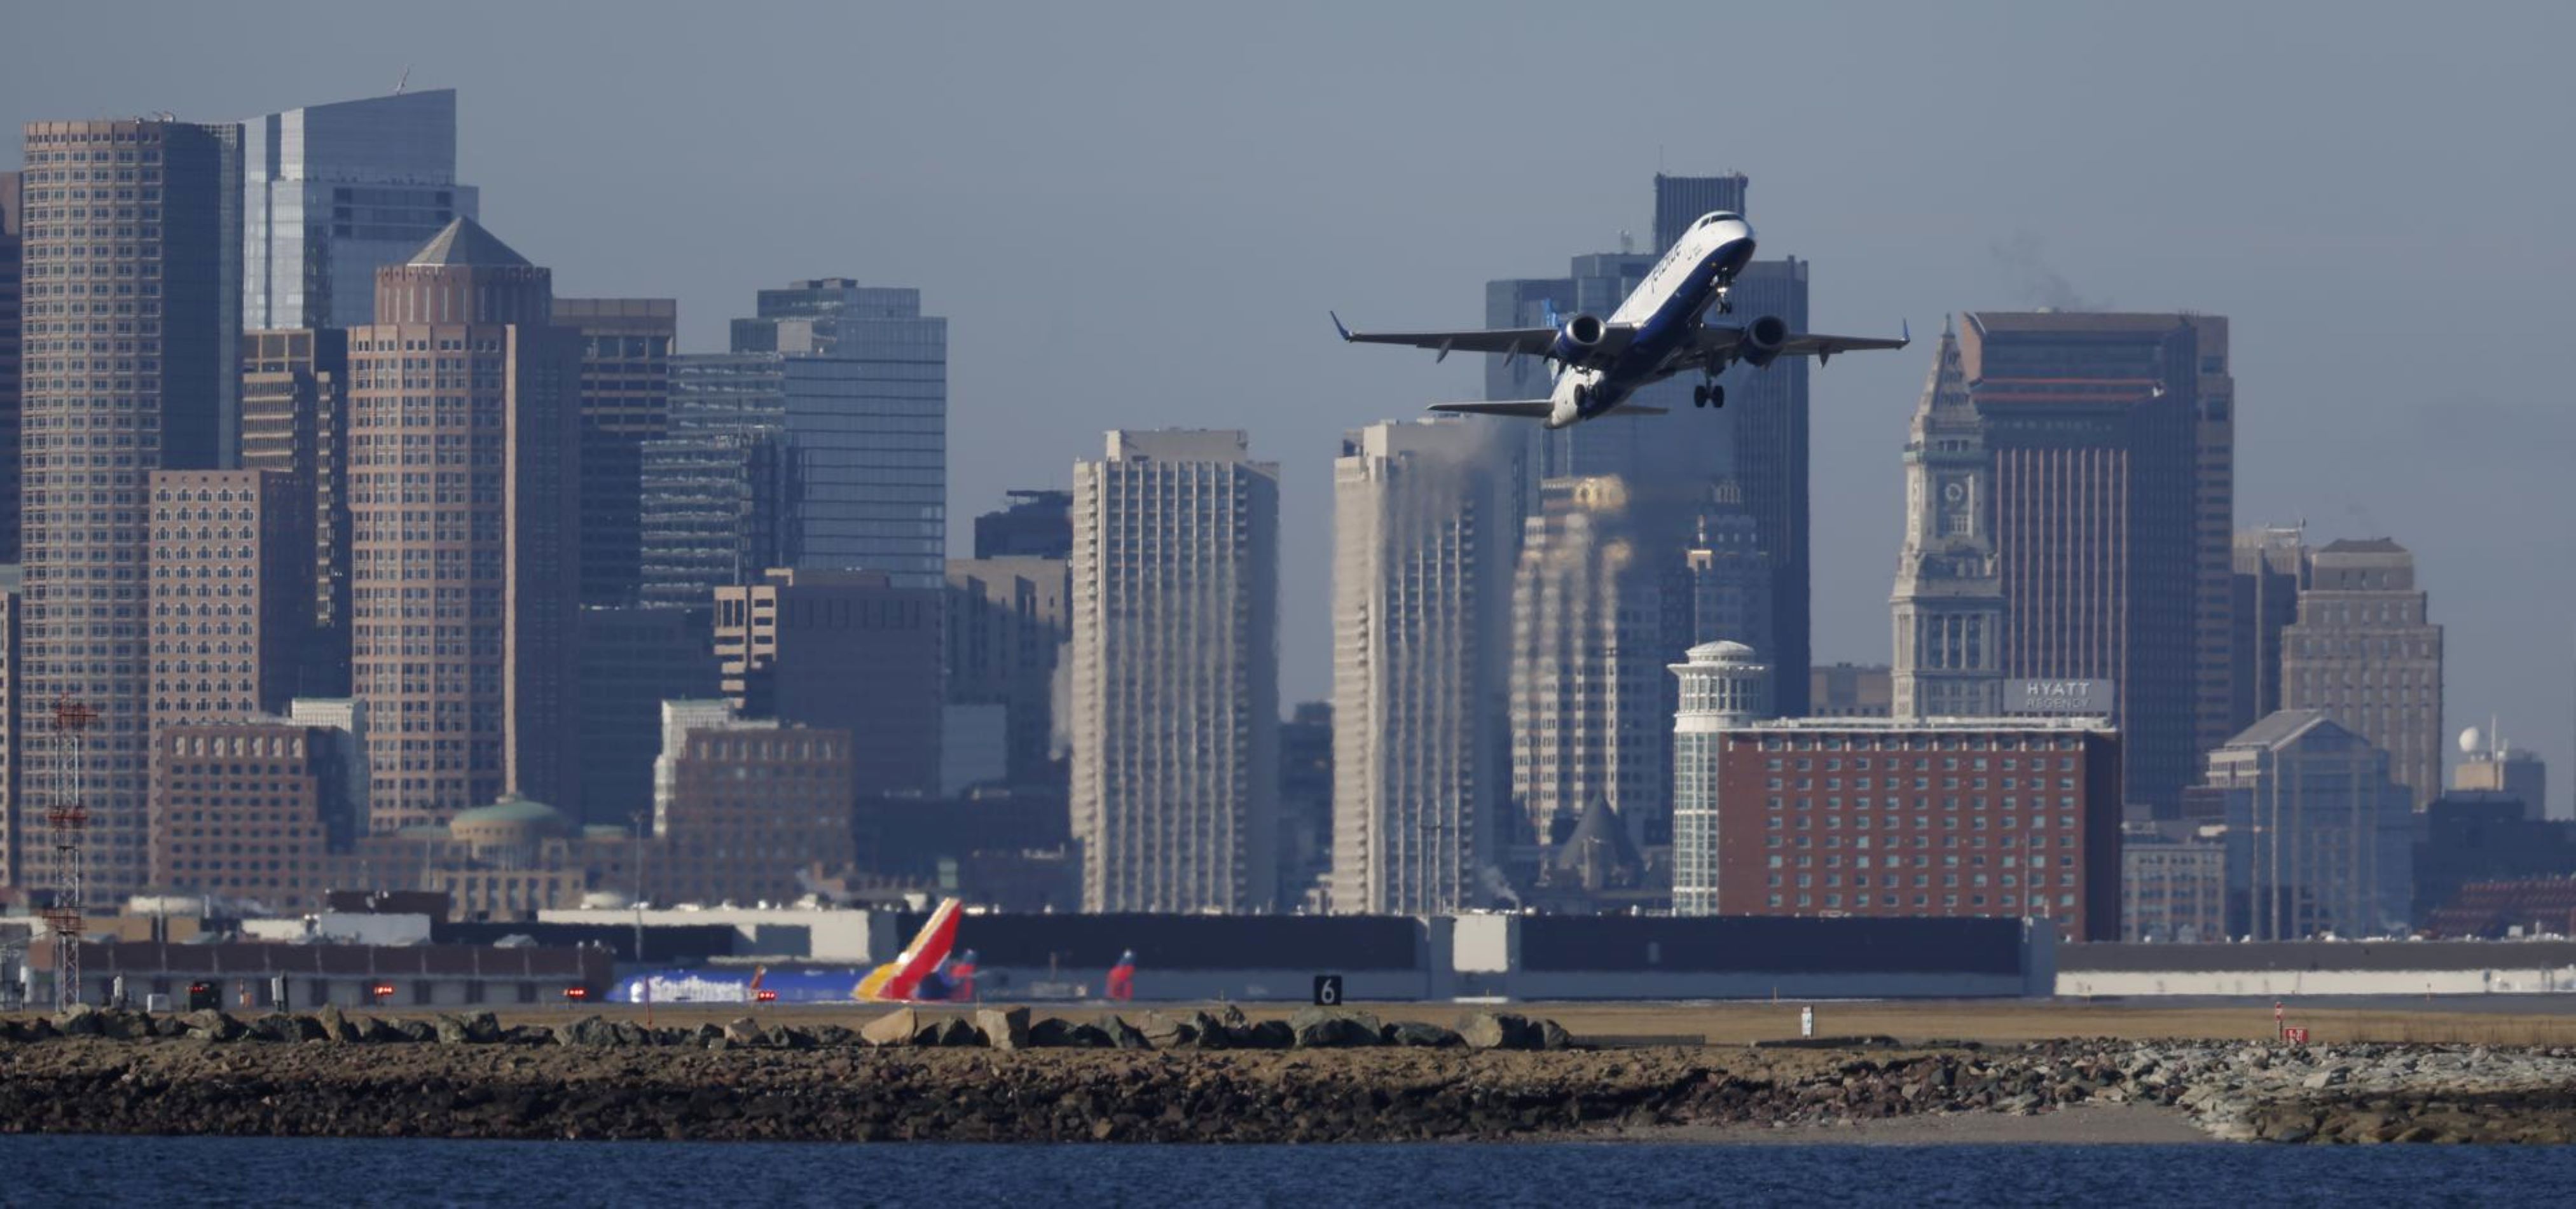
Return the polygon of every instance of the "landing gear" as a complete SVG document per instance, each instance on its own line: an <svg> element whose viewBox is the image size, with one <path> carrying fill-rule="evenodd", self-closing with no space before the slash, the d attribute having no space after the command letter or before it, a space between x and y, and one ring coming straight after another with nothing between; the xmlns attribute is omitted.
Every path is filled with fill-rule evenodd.
<svg viewBox="0 0 2576 1209"><path fill-rule="evenodd" d="M1574 387L1572 396L1575 409L1578 416L1589 412L1592 400L1592 392L1590 386L1578 385Z"/></svg>
<svg viewBox="0 0 2576 1209"><path fill-rule="evenodd" d="M1721 314L1729 314L1733 313L1731 297L1731 286L1722 279L1715 288L1715 304L1714 309Z"/></svg>
<svg viewBox="0 0 2576 1209"><path fill-rule="evenodd" d="M1722 385L1713 382L1694 386L1693 391L1694 407L1712 407L1722 408L1725 403L1725 393Z"/></svg>

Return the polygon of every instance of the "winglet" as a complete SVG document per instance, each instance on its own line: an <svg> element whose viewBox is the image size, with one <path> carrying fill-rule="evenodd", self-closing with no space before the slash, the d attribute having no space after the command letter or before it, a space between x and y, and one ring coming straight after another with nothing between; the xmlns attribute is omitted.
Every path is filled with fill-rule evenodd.
<svg viewBox="0 0 2576 1209"><path fill-rule="evenodd" d="M1901 318L1901 341L1906 345L1910 345L1910 322Z"/></svg>
<svg viewBox="0 0 2576 1209"><path fill-rule="evenodd" d="M1340 337L1346 342L1350 341L1353 337L1351 331L1340 322L1336 313L1328 311Z"/></svg>

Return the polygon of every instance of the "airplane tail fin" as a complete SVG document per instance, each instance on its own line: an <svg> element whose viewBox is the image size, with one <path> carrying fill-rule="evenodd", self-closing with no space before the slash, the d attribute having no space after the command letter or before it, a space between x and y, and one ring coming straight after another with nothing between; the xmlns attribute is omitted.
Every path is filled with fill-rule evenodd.
<svg viewBox="0 0 2576 1209"><path fill-rule="evenodd" d="M962 905L961 899L943 899L908 946L893 961L875 968L853 989L853 998L860 1001L908 1001L924 977L936 969L953 947Z"/></svg>
<svg viewBox="0 0 2576 1209"><path fill-rule="evenodd" d="M1442 403L1431 405L1427 410L1444 413L1503 416L1507 417L1545 419L1551 415L1555 405L1550 399Z"/></svg>

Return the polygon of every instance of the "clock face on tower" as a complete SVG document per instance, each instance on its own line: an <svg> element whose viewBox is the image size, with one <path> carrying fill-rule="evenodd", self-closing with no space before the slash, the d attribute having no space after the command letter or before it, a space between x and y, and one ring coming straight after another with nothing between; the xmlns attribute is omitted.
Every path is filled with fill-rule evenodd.
<svg viewBox="0 0 2576 1209"><path fill-rule="evenodd" d="M1945 508L1955 510L1964 506L1967 496L1965 485L1957 481L1952 481L1944 484L1941 493L1942 502Z"/></svg>

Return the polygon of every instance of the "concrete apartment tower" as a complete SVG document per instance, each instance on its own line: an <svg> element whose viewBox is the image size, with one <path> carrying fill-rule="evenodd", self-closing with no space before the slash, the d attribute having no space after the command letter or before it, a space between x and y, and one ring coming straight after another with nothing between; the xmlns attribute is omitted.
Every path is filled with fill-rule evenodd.
<svg viewBox="0 0 2576 1209"><path fill-rule="evenodd" d="M551 276L468 219L458 219L406 260L379 270L375 324L350 330L353 687L371 722L371 832L437 823L508 793L577 807L574 650L577 617L580 347L575 335L551 324Z"/></svg>
<svg viewBox="0 0 2576 1209"><path fill-rule="evenodd" d="M34 122L24 127L25 261L46 268L49 294L25 304L26 359L46 367L24 380L23 513L25 675L18 686L28 709L66 697L99 711L83 750L80 791L90 813L85 871L92 901L111 902L143 889L148 880L149 647L144 560L150 539L148 478L156 470L218 467L235 424L240 288L238 128L153 120ZM25 751L22 783L39 802L53 785L53 754L36 744ZM50 876L50 852L23 867L30 880ZM26 829L22 843L44 844L41 827Z"/></svg>
<svg viewBox="0 0 2576 1209"><path fill-rule="evenodd" d="M2311 561L2311 582L2298 599L2298 622L2282 631L2282 697L2284 709L2321 710L2389 755L2391 778L2406 788L2416 810L2441 794L2443 759L2443 629L2428 622L2427 594L2416 586L2413 554L2390 539L2338 540L2316 551Z"/></svg>
<svg viewBox="0 0 2576 1209"><path fill-rule="evenodd" d="M1508 464L1493 426L1445 421L1379 423L1347 434L1334 468L1332 910L1345 914L1441 914L1486 904L1488 869L1498 870L1511 800L1507 729L1509 604L1514 515Z"/></svg>
<svg viewBox="0 0 2576 1209"><path fill-rule="evenodd" d="M1122 431L1109 432L1103 458L1074 463L1073 626L1070 707L1072 829L1082 849L1085 911L1259 911L1275 902L1278 769L1277 645L1278 475L1276 464L1253 461L1241 431Z"/></svg>
<svg viewBox="0 0 2576 1209"><path fill-rule="evenodd" d="M1674 715L1674 912L1678 915L1719 914L1725 834L1720 824L1724 734L1770 717L1771 669L1759 662L1756 650L1742 643L1721 640L1692 647L1683 663L1668 666L1679 679L1679 705Z"/></svg>
<svg viewBox="0 0 2576 1209"><path fill-rule="evenodd" d="M440 88L305 107L256 118L242 124L242 326L248 330L350 328L373 321L377 268L402 261L455 220L479 218L478 190L456 182L456 92Z"/></svg>
<svg viewBox="0 0 2576 1209"><path fill-rule="evenodd" d="M1983 441L1982 424L1963 372L1956 335L1946 325L1905 449L1907 523L1893 599L1894 639L1891 716L1902 719L1999 717L2003 712L2002 638L2004 631L2004 600L1994 530L1994 465Z"/></svg>
<svg viewBox="0 0 2576 1209"><path fill-rule="evenodd" d="M289 476L264 470L164 470L150 476L151 539L147 548L150 630L151 724L156 731L179 723L229 721L284 712L295 695L312 622L310 522L303 494Z"/></svg>
<svg viewBox="0 0 2576 1209"><path fill-rule="evenodd" d="M2109 680L2117 683L2126 803L2142 817L2178 818L2183 789L2197 778L2200 755L2227 739L2230 707L2233 392L2225 318L2191 314L2042 312L1968 312L1957 330L1960 367L1992 459L1994 543L2004 601L2001 662L2006 679Z"/></svg>

